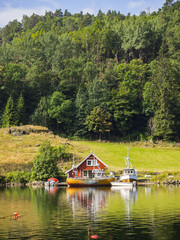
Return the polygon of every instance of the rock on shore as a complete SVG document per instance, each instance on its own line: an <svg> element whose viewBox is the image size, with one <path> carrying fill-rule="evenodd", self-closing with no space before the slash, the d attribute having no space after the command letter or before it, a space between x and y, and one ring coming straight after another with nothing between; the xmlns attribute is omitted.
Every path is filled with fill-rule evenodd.
<svg viewBox="0 0 180 240"><path fill-rule="evenodd" d="M171 184L176 185L180 185L180 180L166 180L161 183L164 184L170 185Z"/></svg>

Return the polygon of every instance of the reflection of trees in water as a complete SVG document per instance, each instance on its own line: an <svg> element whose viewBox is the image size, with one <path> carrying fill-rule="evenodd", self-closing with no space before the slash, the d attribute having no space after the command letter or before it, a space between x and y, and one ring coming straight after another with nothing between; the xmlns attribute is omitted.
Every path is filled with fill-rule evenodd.
<svg viewBox="0 0 180 240"><path fill-rule="evenodd" d="M56 215L59 209L59 205L66 202L60 200L64 199L62 198L63 194L64 196L65 190L64 188L50 187L46 188L42 187L36 187L38 188L33 188L32 192L32 196L34 205L37 209L38 212L42 214L42 218L44 214L46 217L51 219L51 217L53 214L54 212Z"/></svg>
<svg viewBox="0 0 180 240"><path fill-rule="evenodd" d="M3 220L5 228L0 229L0 232L7 232L8 236L8 239L20 239L26 236L29 240L32 235L33 235L34 227L33 225L38 224L39 220L39 214L37 214L36 208L35 208L33 203L34 198L34 194L35 194L33 189L29 187L12 187L4 189L5 201L4 203L1 201L2 206L5 207L5 211L12 215L11 216L11 217L7 219ZM21 218L16 221L12 221L13 219L13 214L14 212L18 212L21 216ZM43 237L43 232L42 235Z"/></svg>
<svg viewBox="0 0 180 240"><path fill-rule="evenodd" d="M1 220L0 232L0 236L6 235L7 239L83 239L87 239L87 229L91 226L92 233L97 235L104 240L123 240L134 239L138 240L151 239L157 239L178 240L180 232L180 210L179 206L180 194L180 187L147 186L149 187L138 187L138 192L134 191L116 188L115 190L111 189L101 188L88 189L84 188L79 189L81 193L77 193L78 189L72 190L64 188L53 189L37 188L26 187L4 188L0 188L1 210L1 216L7 216L15 211L19 212L22 217L17 221L12 221L7 218ZM74 210L71 203L74 202Z"/></svg>
<svg viewBox="0 0 180 240"><path fill-rule="evenodd" d="M33 189L33 203L36 208L37 213L38 211L39 220L41 221L42 229L43 229L41 235L48 236L46 235L51 236L51 238L44 238L47 239L56 239L52 237L54 236L61 239L66 239L66 235L65 228L68 232L68 228L72 229L73 222L72 217L72 213L69 209L66 199L66 188L60 187L58 188L54 187L50 187L46 188L42 187L40 188ZM48 233L47 231L48 228Z"/></svg>

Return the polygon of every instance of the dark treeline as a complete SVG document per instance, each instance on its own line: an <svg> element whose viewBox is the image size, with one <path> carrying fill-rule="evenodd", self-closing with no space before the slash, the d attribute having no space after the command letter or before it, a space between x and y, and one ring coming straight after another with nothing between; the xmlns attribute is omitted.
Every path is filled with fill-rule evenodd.
<svg viewBox="0 0 180 240"><path fill-rule="evenodd" d="M67 11L56 10L55 12L46 12L44 16L34 14L30 17L24 15L21 23L14 20L0 30L0 120L1 127L26 124L36 124L46 126L64 136L72 136L92 138L117 139L146 139L179 140L180 132L180 78L179 74L180 42L180 1L167 0L162 8L155 12L149 13L143 12L138 16L128 14L127 16L115 11L108 11L106 15L100 9L97 16L82 13L72 14Z"/></svg>

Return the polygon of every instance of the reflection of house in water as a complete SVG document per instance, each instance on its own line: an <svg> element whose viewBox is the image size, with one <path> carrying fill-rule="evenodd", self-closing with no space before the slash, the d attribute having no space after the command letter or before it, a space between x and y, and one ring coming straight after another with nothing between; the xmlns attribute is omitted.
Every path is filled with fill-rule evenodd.
<svg viewBox="0 0 180 240"><path fill-rule="evenodd" d="M106 197L110 190L110 188L93 188L87 187L89 188L67 188L67 199L72 205L73 214L76 215L76 211L77 212L79 207L86 209L89 214L92 215L93 215L105 206L106 202Z"/></svg>

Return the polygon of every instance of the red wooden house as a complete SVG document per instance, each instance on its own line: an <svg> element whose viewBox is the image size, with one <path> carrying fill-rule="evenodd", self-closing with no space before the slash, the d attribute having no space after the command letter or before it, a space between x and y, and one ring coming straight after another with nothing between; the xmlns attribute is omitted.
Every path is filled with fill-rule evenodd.
<svg viewBox="0 0 180 240"><path fill-rule="evenodd" d="M105 176L104 172L105 170L108 166L93 153L91 152L92 153L85 158L85 159L75 166L72 166L72 168L66 172L68 178L78 178L91 179L95 177L99 177Z"/></svg>

